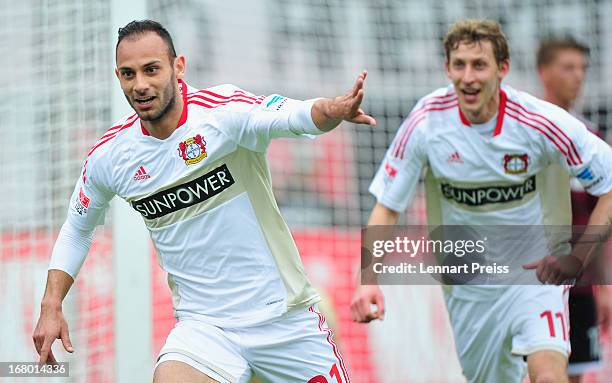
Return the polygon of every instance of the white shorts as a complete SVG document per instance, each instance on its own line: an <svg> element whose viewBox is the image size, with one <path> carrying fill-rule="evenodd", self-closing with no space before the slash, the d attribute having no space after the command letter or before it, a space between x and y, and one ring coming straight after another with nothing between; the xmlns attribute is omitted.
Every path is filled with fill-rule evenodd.
<svg viewBox="0 0 612 383"><path fill-rule="evenodd" d="M521 382L526 372L525 356L541 350L557 351L567 357L570 353L568 313L567 308L567 289L562 286L508 286L506 290L495 299L467 300L444 294L452 325L457 349L463 372L469 382Z"/></svg>
<svg viewBox="0 0 612 383"><path fill-rule="evenodd" d="M307 309L299 309L293 310L274 320L258 325L240 328L223 329L194 319L180 320L171 331L161 351L155 367L166 360L177 360L188 364L221 383L248 382L254 374L265 381L278 382L346 383L350 381L341 356L332 339L332 332L328 327L322 314L314 306Z"/></svg>

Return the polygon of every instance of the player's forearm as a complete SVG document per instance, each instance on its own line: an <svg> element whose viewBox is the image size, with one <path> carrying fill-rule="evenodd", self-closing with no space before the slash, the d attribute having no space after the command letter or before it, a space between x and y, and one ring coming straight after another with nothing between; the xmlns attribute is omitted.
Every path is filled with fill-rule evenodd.
<svg viewBox="0 0 612 383"><path fill-rule="evenodd" d="M589 219L588 226L592 226L595 227L599 226L600 230L612 225L612 190L606 194L599 197L598 201Z"/></svg>
<svg viewBox="0 0 612 383"><path fill-rule="evenodd" d="M607 194L600 196L593 212L591 213L588 224L582 236L575 246L573 253L583 264L583 268L590 264L601 245L609 238L612 225L612 192L608 192ZM595 239L596 245L593 244Z"/></svg>
<svg viewBox="0 0 612 383"><path fill-rule="evenodd" d="M74 281L74 280L70 275L63 271L54 269L48 270L46 289L42 300L41 307L44 309L60 309L63 301Z"/></svg>
<svg viewBox="0 0 612 383"><path fill-rule="evenodd" d="M369 226L376 225L393 225L397 223L399 217L399 213L379 203L377 203L373 209L369 218L368 223Z"/></svg>
<svg viewBox="0 0 612 383"><path fill-rule="evenodd" d="M330 99L323 98L315 101L312 107L311 112L311 116L314 123L319 130L326 132L330 131L339 125L342 120L341 118L332 118L333 115L338 115L334 111L334 100Z"/></svg>

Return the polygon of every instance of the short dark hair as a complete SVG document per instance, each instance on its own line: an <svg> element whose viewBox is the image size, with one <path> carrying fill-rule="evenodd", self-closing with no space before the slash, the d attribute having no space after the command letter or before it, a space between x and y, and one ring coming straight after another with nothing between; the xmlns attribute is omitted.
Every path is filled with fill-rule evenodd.
<svg viewBox="0 0 612 383"><path fill-rule="evenodd" d="M135 20L130 22L123 27L119 28L118 33L118 40L116 46L116 51L121 41L126 38L133 36L141 35L147 32L153 32L163 39L168 47L169 56L172 60L177 57L172 38L167 30L158 22L148 19L146 20Z"/></svg>
<svg viewBox="0 0 612 383"><path fill-rule="evenodd" d="M588 46L576 40L573 36L568 35L561 37L552 37L542 41L539 46L536 57L536 64L538 69L539 69L552 63L556 57L558 52L564 50L574 50L579 52L588 57L590 53L590 50Z"/></svg>
<svg viewBox="0 0 612 383"><path fill-rule="evenodd" d="M509 59L509 51L507 39L501 29L500 25L497 21L489 19L464 19L456 22L451 26L443 41L446 55L446 60L449 61L451 51L456 50L461 43L478 43L481 41L489 41L492 43L493 51L497 64Z"/></svg>

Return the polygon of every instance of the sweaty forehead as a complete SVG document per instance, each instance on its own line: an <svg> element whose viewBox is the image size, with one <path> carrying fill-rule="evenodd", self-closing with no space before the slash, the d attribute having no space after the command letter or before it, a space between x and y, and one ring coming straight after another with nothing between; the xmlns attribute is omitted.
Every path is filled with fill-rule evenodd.
<svg viewBox="0 0 612 383"><path fill-rule="evenodd" d="M121 41L117 47L116 56L116 61L118 68L124 65L138 65L138 63L149 62L153 60L168 60L170 56L168 44L155 32L144 32L128 36Z"/></svg>

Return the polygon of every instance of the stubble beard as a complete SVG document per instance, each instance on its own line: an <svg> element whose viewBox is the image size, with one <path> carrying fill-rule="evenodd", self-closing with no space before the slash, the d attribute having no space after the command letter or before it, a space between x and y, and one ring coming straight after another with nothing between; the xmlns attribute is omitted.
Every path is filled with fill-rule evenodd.
<svg viewBox="0 0 612 383"><path fill-rule="evenodd" d="M173 75L169 85L164 88L163 94L163 98L168 100L166 104L162 106L159 112L155 115L151 116L143 115L136 107L130 98L126 94L125 96L128 102L132 107L142 121L157 122L161 120L173 108L176 103L176 86L177 88L176 80Z"/></svg>

